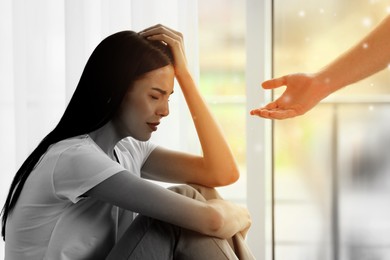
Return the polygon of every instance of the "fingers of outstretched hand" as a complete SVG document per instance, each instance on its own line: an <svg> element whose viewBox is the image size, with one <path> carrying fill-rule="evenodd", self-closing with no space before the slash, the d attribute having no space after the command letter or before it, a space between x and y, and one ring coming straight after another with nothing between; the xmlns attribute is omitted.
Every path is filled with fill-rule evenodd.
<svg viewBox="0 0 390 260"><path fill-rule="evenodd" d="M297 111L296 111L292 109L277 109L273 110L264 108L258 108L260 109L255 109L251 111L250 112L251 115L255 115L261 117L271 119L285 119L294 117L298 115Z"/></svg>
<svg viewBox="0 0 390 260"><path fill-rule="evenodd" d="M271 80L264 81L262 84L262 87L265 89L272 89L286 85L286 76L283 76L283 77L271 79Z"/></svg>
<svg viewBox="0 0 390 260"><path fill-rule="evenodd" d="M251 110L250 113L251 115L255 115L262 116L260 115L262 111L265 111L274 110L278 108L278 105L276 101L268 103L266 106L260 108Z"/></svg>

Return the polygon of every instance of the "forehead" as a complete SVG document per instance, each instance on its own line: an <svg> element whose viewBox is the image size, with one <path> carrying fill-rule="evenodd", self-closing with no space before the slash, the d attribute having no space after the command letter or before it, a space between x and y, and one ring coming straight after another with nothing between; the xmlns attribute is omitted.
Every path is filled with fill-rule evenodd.
<svg viewBox="0 0 390 260"><path fill-rule="evenodd" d="M146 73L134 82L134 87L139 86L144 86L146 85L150 87L148 88L155 88L157 87L166 91L170 93L172 91L174 82L174 70L173 66L169 65Z"/></svg>
<svg viewBox="0 0 390 260"><path fill-rule="evenodd" d="M174 80L175 76L175 72L173 66L169 65L146 73L136 80L135 80L132 88L130 88L131 92L135 92L152 90L157 88L162 90L170 94L173 90Z"/></svg>

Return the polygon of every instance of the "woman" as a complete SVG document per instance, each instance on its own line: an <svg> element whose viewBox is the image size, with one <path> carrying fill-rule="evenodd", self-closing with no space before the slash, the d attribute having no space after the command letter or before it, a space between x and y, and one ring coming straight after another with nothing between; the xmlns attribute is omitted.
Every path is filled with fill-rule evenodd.
<svg viewBox="0 0 390 260"><path fill-rule="evenodd" d="M76 90L62 118L54 130L48 134L23 164L13 180L3 211L3 226L2 233L6 243L6 259L106 259L203 259L207 258L218 259L249 259L253 258L242 240L251 223L248 210L218 198L218 194L211 188L230 184L238 179L239 173L233 156L219 128L201 97L188 70L184 53L182 34L158 24L138 34L130 31L119 32L104 39L93 52L86 65ZM175 76L179 83L194 121L203 152L201 156L172 151L156 146L148 141L162 119L169 115L168 100L173 91ZM141 178L176 183L198 184L202 186L181 186L168 190ZM140 214L133 220L133 211Z"/></svg>

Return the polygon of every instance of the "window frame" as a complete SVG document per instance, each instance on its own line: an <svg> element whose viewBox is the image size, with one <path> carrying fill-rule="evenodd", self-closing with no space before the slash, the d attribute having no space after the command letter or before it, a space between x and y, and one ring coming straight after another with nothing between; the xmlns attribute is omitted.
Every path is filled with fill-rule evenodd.
<svg viewBox="0 0 390 260"><path fill-rule="evenodd" d="M273 157L272 145L273 135L272 131L273 125L271 120L262 120L250 116L248 112L246 120L246 134L247 146L247 206L252 215L253 223L248 238L248 243L254 254L256 259L263 260L273 259L274 244L273 239ZM272 27L273 13L273 7L272 0L246 0L246 52L247 56L246 67L246 94L247 100L246 105L248 111L272 101L272 92L261 91L260 83L272 77L272 47L273 31Z"/></svg>

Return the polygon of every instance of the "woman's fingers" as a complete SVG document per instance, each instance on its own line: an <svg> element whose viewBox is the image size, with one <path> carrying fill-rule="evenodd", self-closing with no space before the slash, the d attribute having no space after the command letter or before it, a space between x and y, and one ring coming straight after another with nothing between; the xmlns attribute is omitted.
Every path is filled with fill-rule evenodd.
<svg viewBox="0 0 390 260"><path fill-rule="evenodd" d="M168 44L172 47L180 47L181 51L184 57L184 44L183 35L179 32L167 27L160 24L157 25L153 26L146 29L140 32L139 34L148 39L153 40L160 40Z"/></svg>
<svg viewBox="0 0 390 260"><path fill-rule="evenodd" d="M170 28L160 24L153 26L146 29L138 33L141 35L145 37L150 37L150 36L162 34L167 35L176 40L177 40L183 44L183 36L181 33Z"/></svg>
<svg viewBox="0 0 390 260"><path fill-rule="evenodd" d="M153 26L148 28L140 32L139 34L149 40L165 42L171 49L174 56L175 64L175 69L177 73L187 66L187 62L186 57L184 49L184 44L183 35L179 32L160 24Z"/></svg>
<svg viewBox="0 0 390 260"><path fill-rule="evenodd" d="M150 40L155 40L164 42L170 46L175 57L175 63L180 63L181 59L186 63L186 59L185 54L182 43L178 40L174 38L169 35L165 34L153 34L155 35L148 36L147 39ZM178 65L180 64L175 64Z"/></svg>

